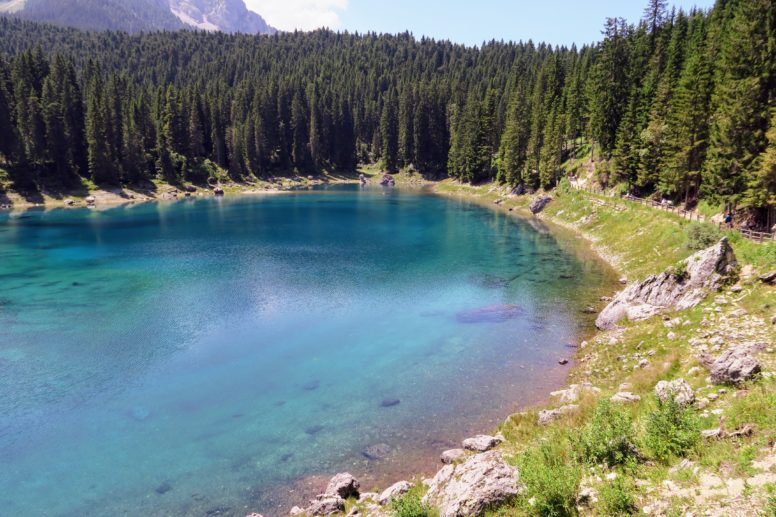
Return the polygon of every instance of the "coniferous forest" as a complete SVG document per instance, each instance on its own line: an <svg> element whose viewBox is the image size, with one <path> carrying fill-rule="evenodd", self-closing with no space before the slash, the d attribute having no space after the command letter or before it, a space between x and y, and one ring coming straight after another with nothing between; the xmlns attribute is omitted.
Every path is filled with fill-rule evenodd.
<svg viewBox="0 0 776 517"><path fill-rule="evenodd" d="M605 22L600 43L580 48L492 41L475 48L409 35L348 34L325 31L256 36L181 31L129 35L117 32L84 32L6 18L0 19L0 164L19 186L49 182L65 185L87 178L98 184L128 184L155 178L171 182L202 182L219 166L237 181L289 172L354 171L359 163L380 163L388 171L410 167L434 178L448 175L468 183L494 179L528 191L553 187L565 173L564 161L592 147L600 183L620 186L637 195L658 195L692 205L700 199L758 210L776 204L776 4L770 0L719 0L711 11L675 11L663 0L651 0L638 24L612 17Z"/></svg>

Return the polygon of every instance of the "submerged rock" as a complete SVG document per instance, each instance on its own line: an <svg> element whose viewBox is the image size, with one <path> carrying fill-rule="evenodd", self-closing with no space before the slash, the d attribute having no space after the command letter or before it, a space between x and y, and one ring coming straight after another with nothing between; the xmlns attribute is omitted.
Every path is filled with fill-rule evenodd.
<svg viewBox="0 0 776 517"><path fill-rule="evenodd" d="M723 238L719 243L688 258L677 268L672 268L656 276L652 276L641 282L632 284L617 295L613 301L600 313L596 321L596 326L602 330L614 328L618 322L626 317L633 321L645 320L666 309L681 310L696 306L705 298L709 290L717 290L727 281L734 277L737 265L735 254L727 239Z"/></svg>
<svg viewBox="0 0 776 517"><path fill-rule="evenodd" d="M464 449L477 452L485 452L494 448L498 445L503 442L503 437L499 436L481 435L480 435L464 440L462 444Z"/></svg>
<svg viewBox="0 0 776 517"><path fill-rule="evenodd" d="M135 420L141 422L146 420L150 417L151 413L147 408L141 407L136 407L131 409L130 416Z"/></svg>
<svg viewBox="0 0 776 517"><path fill-rule="evenodd" d="M165 481L159 485L155 488L155 492L160 495L166 494L168 492L172 490L172 485L168 482Z"/></svg>
<svg viewBox="0 0 776 517"><path fill-rule="evenodd" d="M428 493L421 499L424 504L439 508L439 517L459 517L480 515L487 509L519 494L519 472L516 468L506 463L500 454L495 451L490 451L473 456L464 462L456 465L445 465L429 483Z"/></svg>
<svg viewBox="0 0 776 517"><path fill-rule="evenodd" d="M756 375L761 372L761 366L758 360L751 355L750 350L746 347L738 347L729 350L717 358L711 365L711 381L715 384L737 384L751 379Z"/></svg>
<svg viewBox="0 0 776 517"><path fill-rule="evenodd" d="M316 380L307 383L302 386L304 390L308 391L312 391L318 389L320 385L320 381Z"/></svg>
<svg viewBox="0 0 776 517"><path fill-rule="evenodd" d="M391 449L389 445L382 443L369 446L362 451L363 456L370 460L381 460L386 458L391 451Z"/></svg>
<svg viewBox="0 0 776 517"><path fill-rule="evenodd" d="M462 311L456 314L457 321L467 324L486 323L498 323L519 317L525 312L520 306L512 304L497 304L470 310Z"/></svg>

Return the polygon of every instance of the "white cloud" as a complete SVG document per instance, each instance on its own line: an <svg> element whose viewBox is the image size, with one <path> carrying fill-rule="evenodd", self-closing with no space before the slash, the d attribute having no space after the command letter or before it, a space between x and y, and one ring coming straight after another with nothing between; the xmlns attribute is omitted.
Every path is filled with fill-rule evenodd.
<svg viewBox="0 0 776 517"><path fill-rule="evenodd" d="M245 0L248 8L258 13L265 18L270 25L282 30L311 30L322 27L338 28L340 23L339 13L348 7L348 0Z"/></svg>

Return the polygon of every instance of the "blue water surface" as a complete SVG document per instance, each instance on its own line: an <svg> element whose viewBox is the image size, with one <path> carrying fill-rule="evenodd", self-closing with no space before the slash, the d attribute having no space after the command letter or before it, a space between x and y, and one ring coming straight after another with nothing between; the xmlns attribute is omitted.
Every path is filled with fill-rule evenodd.
<svg viewBox="0 0 776 517"><path fill-rule="evenodd" d="M363 479L367 489L411 473L433 469L439 453L470 433L487 431L511 411L542 398L565 379L557 359L573 355L568 345L590 329L590 319L580 313L612 283L612 273L569 240L532 223L465 202L409 191L346 187L284 195L153 203L99 210L74 209L0 214L0 513L11 516L200 515L243 515L257 509L272 515L300 502L331 473L347 469Z"/></svg>

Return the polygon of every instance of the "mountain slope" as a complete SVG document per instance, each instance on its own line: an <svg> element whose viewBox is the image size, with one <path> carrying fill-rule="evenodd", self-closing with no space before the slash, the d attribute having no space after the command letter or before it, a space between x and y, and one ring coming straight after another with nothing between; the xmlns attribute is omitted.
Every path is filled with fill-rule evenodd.
<svg viewBox="0 0 776 517"><path fill-rule="evenodd" d="M169 0L169 6L172 13L184 23L202 30L213 31L220 30L226 32L257 33L276 33L275 29L268 25L264 19L255 12L248 10L243 0Z"/></svg>
<svg viewBox="0 0 776 517"><path fill-rule="evenodd" d="M0 14L12 14L26 19L91 30L120 30L132 33L191 28L210 31L253 33L276 33L261 16L247 9L243 0L0 0Z"/></svg>

